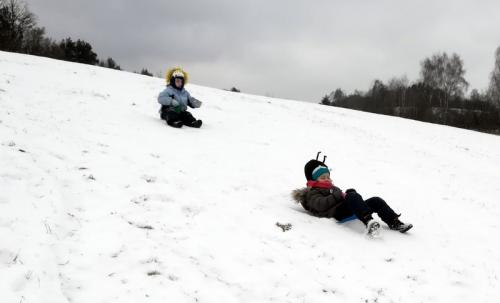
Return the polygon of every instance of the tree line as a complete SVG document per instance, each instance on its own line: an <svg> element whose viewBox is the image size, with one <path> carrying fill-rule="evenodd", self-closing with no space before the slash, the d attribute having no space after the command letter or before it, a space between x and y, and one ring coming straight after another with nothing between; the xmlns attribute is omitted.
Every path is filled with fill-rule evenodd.
<svg viewBox="0 0 500 303"><path fill-rule="evenodd" d="M38 27L36 20L36 16L29 9L25 2L18 0L0 0L0 50L4 51L21 53L46 57L73 62L100 66L118 70L122 70L120 66L115 60L110 57L104 60L100 60L89 42L79 39L75 41L69 37L58 41L46 36L46 31L44 27ZM145 67L139 73L144 75L153 76Z"/></svg>
<svg viewBox="0 0 500 303"><path fill-rule="evenodd" d="M406 76L394 77L385 83L376 79L366 93L358 90L348 96L339 88L324 96L320 103L325 105L341 107L376 113L409 118L422 121L447 125L494 133L500 133L500 46L495 53L495 64L491 74L489 88L483 92L473 89L468 97L465 96L469 86L465 78L465 71L462 60L458 54L437 53L421 61L420 79L411 84Z"/></svg>

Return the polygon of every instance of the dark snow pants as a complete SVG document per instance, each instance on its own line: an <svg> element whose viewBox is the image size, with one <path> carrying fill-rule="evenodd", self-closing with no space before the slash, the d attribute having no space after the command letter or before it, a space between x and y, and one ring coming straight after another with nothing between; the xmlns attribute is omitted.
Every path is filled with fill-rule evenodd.
<svg viewBox="0 0 500 303"><path fill-rule="evenodd" d="M167 124L171 125L173 123L180 121L185 125L190 125L197 120L192 116L192 114L191 113L187 111L183 111L178 113L173 110L163 107L160 112L161 117L162 119L167 121Z"/></svg>
<svg viewBox="0 0 500 303"><path fill-rule="evenodd" d="M378 197L373 197L368 199L364 201L361 195L354 191L348 191L346 194L346 198L344 203L340 206L338 208L335 215L335 219L340 220L347 218L355 214L359 219L365 223L367 223L365 218L373 213L377 213L378 215L386 224L391 225L398 216L386 202L382 198Z"/></svg>

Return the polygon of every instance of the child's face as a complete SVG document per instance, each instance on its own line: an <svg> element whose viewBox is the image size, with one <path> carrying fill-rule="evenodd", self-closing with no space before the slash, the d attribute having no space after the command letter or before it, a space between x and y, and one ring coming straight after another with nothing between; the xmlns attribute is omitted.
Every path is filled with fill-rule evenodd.
<svg viewBox="0 0 500 303"><path fill-rule="evenodd" d="M321 175L320 175L317 180L318 181L331 181L330 176L330 174L329 173L325 173Z"/></svg>
<svg viewBox="0 0 500 303"><path fill-rule="evenodd" d="M175 83L176 87L182 87L183 83L183 79L179 78L175 78Z"/></svg>

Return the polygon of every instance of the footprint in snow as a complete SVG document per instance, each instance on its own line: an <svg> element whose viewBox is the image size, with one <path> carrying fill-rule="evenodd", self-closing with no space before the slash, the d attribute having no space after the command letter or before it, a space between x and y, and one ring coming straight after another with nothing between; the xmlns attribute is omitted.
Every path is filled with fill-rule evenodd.
<svg viewBox="0 0 500 303"><path fill-rule="evenodd" d="M0 250L0 264L8 265L16 263L18 259L18 255L11 251L7 250Z"/></svg>
<svg viewBox="0 0 500 303"><path fill-rule="evenodd" d="M157 257L153 257L149 258L140 262L143 264L150 264L152 263L159 264L161 263Z"/></svg>
<svg viewBox="0 0 500 303"><path fill-rule="evenodd" d="M16 145L17 144L13 141L4 141L6 142L2 142L1 146L2 144L2 146L15 147Z"/></svg>
<svg viewBox="0 0 500 303"><path fill-rule="evenodd" d="M143 179L148 183L152 183L156 182L157 178L155 176L143 175L142 178Z"/></svg>
<svg viewBox="0 0 500 303"><path fill-rule="evenodd" d="M191 218L197 216L201 211L200 209L196 209L191 207L185 206L183 208L182 206L182 211L185 215L186 216Z"/></svg>
<svg viewBox="0 0 500 303"><path fill-rule="evenodd" d="M137 204L143 204L143 203L148 201L151 198L147 195L141 195L141 196L134 198L131 199L131 202Z"/></svg>

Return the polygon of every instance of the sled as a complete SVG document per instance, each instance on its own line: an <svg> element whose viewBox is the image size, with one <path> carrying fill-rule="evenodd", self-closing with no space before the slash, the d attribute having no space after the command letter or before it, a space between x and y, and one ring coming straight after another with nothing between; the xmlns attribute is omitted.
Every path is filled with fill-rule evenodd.
<svg viewBox="0 0 500 303"><path fill-rule="evenodd" d="M357 220L358 219L356 215L352 215L352 216L345 218L336 222L339 224L340 224L354 220Z"/></svg>

